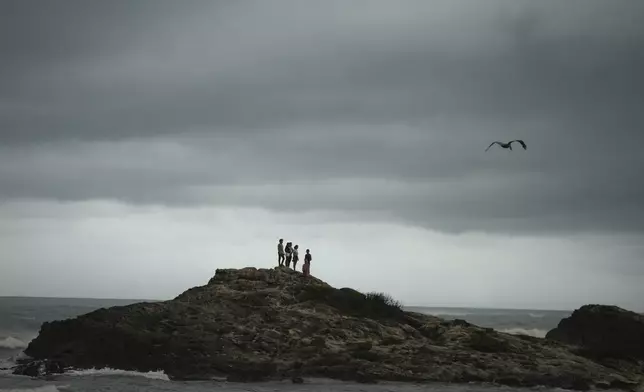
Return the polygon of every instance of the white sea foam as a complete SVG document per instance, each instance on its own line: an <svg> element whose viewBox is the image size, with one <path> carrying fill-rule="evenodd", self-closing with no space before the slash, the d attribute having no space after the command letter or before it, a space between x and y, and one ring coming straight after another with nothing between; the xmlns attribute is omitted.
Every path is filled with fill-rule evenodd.
<svg viewBox="0 0 644 392"><path fill-rule="evenodd" d="M469 315L472 313L453 311L444 310L422 309L414 309L413 311L424 314L435 316L439 316L460 317L464 317Z"/></svg>
<svg viewBox="0 0 644 392"><path fill-rule="evenodd" d="M145 378L169 381L169 377L162 371L139 372L135 371L131 371L108 368L97 369L93 369L77 370L70 370L65 372L65 375L74 376L132 376L145 377Z"/></svg>
<svg viewBox="0 0 644 392"><path fill-rule="evenodd" d="M540 313L528 313L530 317L535 318L541 318L545 317L545 315Z"/></svg>
<svg viewBox="0 0 644 392"><path fill-rule="evenodd" d="M0 340L0 348L11 349L13 349L26 348L28 344L22 340L19 339L12 336L11 336L1 339Z"/></svg>
<svg viewBox="0 0 644 392"><path fill-rule="evenodd" d="M535 328L529 329L531 328L520 328L516 327L518 328L513 328L499 329L500 332L517 335L526 335L535 337L544 338L548 331L546 330Z"/></svg>
<svg viewBox="0 0 644 392"><path fill-rule="evenodd" d="M15 363L12 358L0 358L0 375L4 376L6 375L10 375L12 372L11 368L12 369L15 365Z"/></svg>
<svg viewBox="0 0 644 392"><path fill-rule="evenodd" d="M31 358L23 351L20 352L12 357L11 356L11 360L15 361L23 359L26 359Z"/></svg>
<svg viewBox="0 0 644 392"><path fill-rule="evenodd" d="M69 388L69 385L43 385L43 386L31 388L27 388L5 389L0 389L0 392L57 392Z"/></svg>

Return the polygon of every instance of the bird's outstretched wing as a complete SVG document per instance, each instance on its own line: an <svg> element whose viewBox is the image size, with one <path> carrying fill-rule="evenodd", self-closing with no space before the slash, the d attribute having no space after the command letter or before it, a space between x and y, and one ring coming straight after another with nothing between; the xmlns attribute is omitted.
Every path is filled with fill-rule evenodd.
<svg viewBox="0 0 644 392"><path fill-rule="evenodd" d="M528 149L527 148L527 147L523 140L517 139L518 140L514 140L509 143L516 142L520 143L524 150Z"/></svg>
<svg viewBox="0 0 644 392"><path fill-rule="evenodd" d="M487 147L485 151L488 151L491 147L491 146L495 144L499 144L500 146L500 142L496 141L493 142Z"/></svg>

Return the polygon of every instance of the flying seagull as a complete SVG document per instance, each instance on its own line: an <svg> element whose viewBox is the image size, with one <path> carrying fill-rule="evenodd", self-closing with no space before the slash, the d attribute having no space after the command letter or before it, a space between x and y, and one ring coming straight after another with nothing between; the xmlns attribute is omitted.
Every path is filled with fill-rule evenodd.
<svg viewBox="0 0 644 392"><path fill-rule="evenodd" d="M527 148L526 144L522 141L524 140L520 140L516 139L518 140L513 140L509 142L505 143L497 141L492 142L486 149L485 151L489 150L489 149L492 145L497 144L501 147L505 149L509 149L512 150L512 146L511 146L513 142L519 142L525 151Z"/></svg>

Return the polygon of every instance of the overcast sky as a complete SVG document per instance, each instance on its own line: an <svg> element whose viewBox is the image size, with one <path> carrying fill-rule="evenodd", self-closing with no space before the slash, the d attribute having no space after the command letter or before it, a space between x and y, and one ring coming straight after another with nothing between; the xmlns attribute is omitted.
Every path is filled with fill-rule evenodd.
<svg viewBox="0 0 644 392"><path fill-rule="evenodd" d="M609 303L641 311L644 294L644 73L644 2L623 0L387 1L302 0L240 1L182 0L68 0L62 1L0 0L0 295L58 296L167 299L208 280L216 268L276 265L276 240L281 237L313 252L312 274L334 285L389 292L408 305L509 307L571 309L587 303ZM503 150L489 143L523 138L529 149Z"/></svg>

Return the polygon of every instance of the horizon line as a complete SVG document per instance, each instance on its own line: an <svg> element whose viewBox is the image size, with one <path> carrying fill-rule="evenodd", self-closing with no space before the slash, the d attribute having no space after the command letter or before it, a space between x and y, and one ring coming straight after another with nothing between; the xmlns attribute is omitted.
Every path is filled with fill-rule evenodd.
<svg viewBox="0 0 644 392"><path fill-rule="evenodd" d="M172 298L168 299L136 298L125 298L103 297L86 297L64 296L41 296L19 295L0 295L0 299L4 298L11 299L19 298L38 299L51 299L74 300L97 300L120 301L154 302L162 302L172 300ZM404 308L422 308L445 309L470 309L493 310L520 310L543 311L551 311L572 312L572 309L554 308L551 309L541 308L503 307L462 305L424 305L415 304L411 305L403 305Z"/></svg>

